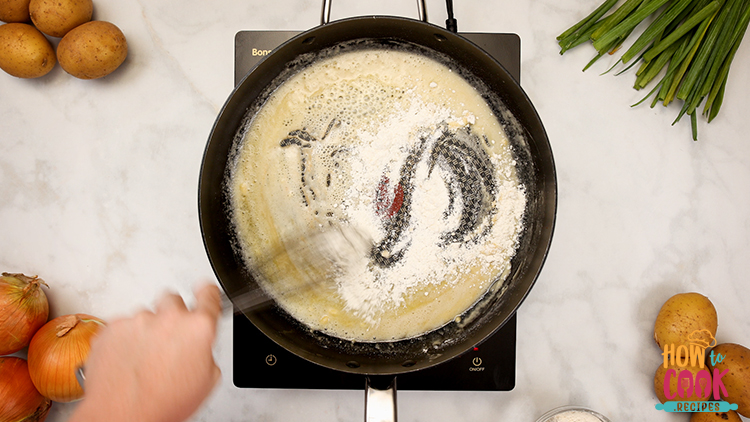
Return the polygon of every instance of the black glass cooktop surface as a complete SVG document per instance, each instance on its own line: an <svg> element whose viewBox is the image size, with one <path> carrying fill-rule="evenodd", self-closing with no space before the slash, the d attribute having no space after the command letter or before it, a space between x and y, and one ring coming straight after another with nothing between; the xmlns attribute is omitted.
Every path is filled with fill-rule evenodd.
<svg viewBox="0 0 750 422"><path fill-rule="evenodd" d="M238 388L301 389L363 389L365 383L364 376L335 371L307 361L287 351L265 336L243 314L237 314L233 322L233 381ZM515 385L516 339L516 318L515 314L504 326L482 343L458 357L434 367L398 376L398 390L445 391L511 391ZM261 60L276 47L299 33L294 31L240 31L235 36L235 85ZM514 34L490 33L460 33L496 58L516 80L520 81L520 38Z"/></svg>

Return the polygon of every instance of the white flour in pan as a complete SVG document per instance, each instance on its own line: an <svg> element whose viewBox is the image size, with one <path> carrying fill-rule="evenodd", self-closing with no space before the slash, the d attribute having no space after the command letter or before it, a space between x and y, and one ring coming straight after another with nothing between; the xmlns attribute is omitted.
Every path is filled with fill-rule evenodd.
<svg viewBox="0 0 750 422"><path fill-rule="evenodd" d="M305 68L276 89L250 123L241 144L230 183L232 207L242 249L250 266L263 262L262 286L294 317L311 328L356 341L380 341L412 337L445 325L476 303L497 278L504 279L516 249L526 203L523 185L518 182L513 155L503 129L479 93L459 75L440 63L424 56L393 50L363 50L336 55ZM366 247L349 250L346 242L327 246L311 254L298 241L331 226L349 226Z"/></svg>

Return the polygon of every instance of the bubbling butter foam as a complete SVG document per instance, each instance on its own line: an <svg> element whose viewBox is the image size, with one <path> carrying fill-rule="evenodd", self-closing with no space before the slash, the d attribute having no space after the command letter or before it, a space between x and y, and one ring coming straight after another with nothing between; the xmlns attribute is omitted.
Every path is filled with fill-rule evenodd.
<svg viewBox="0 0 750 422"><path fill-rule="evenodd" d="M451 68L423 54L384 48L366 48L338 53L314 62L286 79L262 104L244 128L229 181L233 218L247 264L252 268L264 267L259 282L289 314L307 326L333 336L356 341L387 341L414 337L443 326L473 306L497 279L505 279L518 243L526 202L524 188L517 178L515 158L504 129L478 90ZM308 237L333 225L348 225L373 244L365 252L346 259L329 259L323 267L304 262L311 255L295 253Z"/></svg>

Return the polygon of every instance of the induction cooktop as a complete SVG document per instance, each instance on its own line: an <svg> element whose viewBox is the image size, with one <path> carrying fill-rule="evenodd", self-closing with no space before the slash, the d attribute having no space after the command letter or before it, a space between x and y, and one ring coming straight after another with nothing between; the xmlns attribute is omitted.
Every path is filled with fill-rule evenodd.
<svg viewBox="0 0 750 422"><path fill-rule="evenodd" d="M346 373L329 369L310 362L287 351L268 338L242 314L235 313L233 324L233 380L236 387L243 388L291 389L362 390L365 384L364 375ZM515 314L508 322L485 341L453 359L430 368L398 375L398 390L443 391L511 391L515 385L516 341L517 316ZM259 62L275 48L299 33L295 31L248 30L238 32L235 37L235 59L234 78L235 86ZM516 80L520 82L520 39L516 34L494 33L459 33L495 58Z"/></svg>

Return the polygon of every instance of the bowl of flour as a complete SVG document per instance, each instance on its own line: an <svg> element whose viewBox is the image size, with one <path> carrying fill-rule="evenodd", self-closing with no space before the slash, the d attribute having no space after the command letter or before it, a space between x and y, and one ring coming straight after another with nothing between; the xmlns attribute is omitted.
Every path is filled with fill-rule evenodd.
<svg viewBox="0 0 750 422"><path fill-rule="evenodd" d="M606 417L592 410L583 407L575 406L564 406L551 410L540 417L536 422L611 422Z"/></svg>

